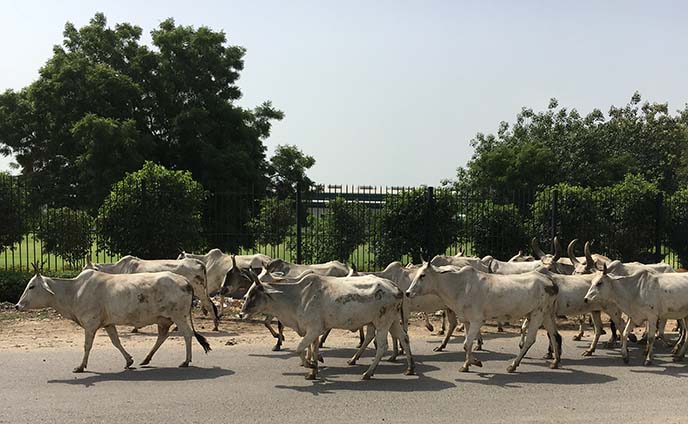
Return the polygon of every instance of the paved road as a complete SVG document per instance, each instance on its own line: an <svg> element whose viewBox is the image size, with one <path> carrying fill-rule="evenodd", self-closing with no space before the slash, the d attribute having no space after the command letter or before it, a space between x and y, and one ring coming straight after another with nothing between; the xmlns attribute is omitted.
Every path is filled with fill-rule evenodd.
<svg viewBox="0 0 688 424"><path fill-rule="evenodd" d="M438 339L430 335L414 343L419 376L403 376L403 364L382 363L373 381L360 381L359 376L370 362L370 352L353 368L344 363L354 350L347 348L331 348L324 351L327 367L321 370L321 381L304 381L304 371L291 351L274 353L264 344L225 346L222 337L213 338L215 349L205 357L195 345L195 367L188 369L174 368L182 359L182 348L172 345L164 346L154 361L156 367L123 371L121 358L114 348L96 348L91 357L91 372L77 375L69 372L81 358L79 349L46 349L29 352L0 351L3 367L0 383L0 422L144 422L260 423L319 422L324 423L375 422L562 422L566 421L635 422L687 422L688 404L685 399L688 365L671 363L666 350L660 349L656 367L642 367L639 348L632 350L632 366L623 366L617 352L601 350L592 358L579 357L584 342L572 342L568 333L565 338L565 357L562 370L550 370L539 357L544 353L546 336L540 338L516 374L509 374L504 370L515 353L516 337L491 334L486 339L487 352L479 353L485 367L459 374L458 368L463 357L459 343L454 342L447 353L432 353ZM142 348L131 352L139 360L147 353Z"/></svg>

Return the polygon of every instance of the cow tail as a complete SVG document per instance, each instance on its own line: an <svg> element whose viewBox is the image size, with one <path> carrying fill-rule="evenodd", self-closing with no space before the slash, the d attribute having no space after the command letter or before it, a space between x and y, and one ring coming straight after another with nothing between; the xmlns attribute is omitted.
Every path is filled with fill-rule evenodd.
<svg viewBox="0 0 688 424"><path fill-rule="evenodd" d="M190 322L193 333L196 339L201 346L204 350L206 354L211 350L210 344L205 337L196 331L193 322L193 313L192 315L193 307L193 296L190 304L189 317Z"/></svg>

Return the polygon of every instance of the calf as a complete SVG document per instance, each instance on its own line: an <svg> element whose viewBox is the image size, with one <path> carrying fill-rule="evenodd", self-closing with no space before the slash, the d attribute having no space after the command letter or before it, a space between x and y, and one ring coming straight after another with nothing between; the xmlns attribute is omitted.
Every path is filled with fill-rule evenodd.
<svg viewBox="0 0 688 424"><path fill-rule="evenodd" d="M19 311L52 307L64 317L73 321L83 328L85 332L84 355L81 364L75 368L73 372L83 372L87 367L89 355L96 332L100 327L105 329L112 343L123 355L127 370L133 363L132 356L122 347L115 325L132 325L140 327L152 324L158 324L158 337L154 346L140 365L147 365L155 353L168 336L170 326L175 323L184 337L186 348L186 359L179 367L187 367L192 359L191 338L195 337L206 353L211 350L207 340L194 329L191 313L193 297L193 288L184 277L170 272L113 275L85 269L75 279L61 279L44 277L38 272L29 282L15 308Z"/></svg>

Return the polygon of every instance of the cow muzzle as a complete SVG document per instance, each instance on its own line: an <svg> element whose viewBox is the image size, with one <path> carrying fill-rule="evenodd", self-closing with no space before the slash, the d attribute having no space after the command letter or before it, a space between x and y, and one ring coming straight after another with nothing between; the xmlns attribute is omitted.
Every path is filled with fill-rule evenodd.
<svg viewBox="0 0 688 424"><path fill-rule="evenodd" d="M14 308L16 309L14 310L20 311L24 309L23 306L18 303L16 304L15 304Z"/></svg>
<svg viewBox="0 0 688 424"><path fill-rule="evenodd" d="M411 291L406 291L405 294L407 298L411 298L415 296L415 294L410 292Z"/></svg>
<svg viewBox="0 0 688 424"><path fill-rule="evenodd" d="M584 299L584 303L586 303L586 305L589 301L589 300L586 296Z"/></svg>

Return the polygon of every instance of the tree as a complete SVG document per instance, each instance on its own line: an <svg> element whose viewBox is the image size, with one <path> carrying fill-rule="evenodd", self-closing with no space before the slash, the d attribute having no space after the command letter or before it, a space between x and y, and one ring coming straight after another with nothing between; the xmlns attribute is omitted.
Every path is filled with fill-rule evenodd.
<svg viewBox="0 0 688 424"><path fill-rule="evenodd" d="M173 171L151 162L146 162L141 170L126 175L124 179L114 185L112 190L99 210L96 223L102 247L114 254L129 254L148 259L169 258L176 257L180 247L192 251L202 246L201 208L205 197L203 187L191 177L191 173L187 171Z"/></svg>
<svg viewBox="0 0 688 424"><path fill-rule="evenodd" d="M680 264L684 268L688 268L688 188L684 188L674 193L671 197L665 200L666 219L665 222L665 236L669 247L677 254Z"/></svg>
<svg viewBox="0 0 688 424"><path fill-rule="evenodd" d="M270 161L270 167L272 172L271 187L276 194L278 198L293 197L297 186L300 184L302 190L307 190L313 186L314 182L306 175L306 171L312 167L315 163L315 159L312 157L303 153L297 146L289 145L278 145L273 156Z"/></svg>
<svg viewBox="0 0 688 424"><path fill-rule="evenodd" d="M522 218L517 207L512 204L496 204L490 201L485 201L476 209L474 214L466 218L469 238L472 242L474 253L480 256L491 255L500 260L507 260L518 251L526 246L528 238L524 226Z"/></svg>
<svg viewBox="0 0 688 424"><path fill-rule="evenodd" d="M140 43L142 29L126 22L108 28L105 15L98 13L86 26L79 28L67 22L62 44L54 47L52 56L40 70L38 80L18 91L9 90L0 95L0 154L14 154L24 176L30 176L37 197L51 205L97 208L112 184L121 179L125 173L139 169L146 159L173 169L187 170L206 188L215 191L225 187L253 187L258 194L266 188L268 167L263 140L269 135L272 122L284 116L267 101L254 109L246 109L235 104L242 94L236 82L243 68L244 48L228 44L225 33L204 27L177 26L172 19L164 20L152 33L152 48Z"/></svg>
<svg viewBox="0 0 688 424"><path fill-rule="evenodd" d="M40 220L36 232L36 237L42 241L42 249L45 253L49 253L60 257L69 264L72 269L89 254L93 241L92 225L93 219L86 212L65 208L48 209Z"/></svg>
<svg viewBox="0 0 688 424"><path fill-rule="evenodd" d="M284 199L270 198L260 200L260 212L256 217L252 218L248 225L255 238L256 243L277 246L284 242L296 223L295 214L296 216L295 203L291 198Z"/></svg>
<svg viewBox="0 0 688 424"><path fill-rule="evenodd" d="M585 116L580 115L577 110L560 107L557 99L551 99L547 111L537 112L525 107L518 113L513 124L502 122L496 134L479 134L470 142L476 151L466 167L458 171L455 185L458 189L468 187L483 192L492 189L499 191L524 190L535 191L540 187L562 183L584 187L605 187L621 182L627 174L632 173L654 182L663 190L674 191L688 177L688 161L685 154L688 148L688 107L675 114L669 113L668 104L641 102L641 96L636 92L624 107L611 106L606 116L601 110L595 109Z"/></svg>

